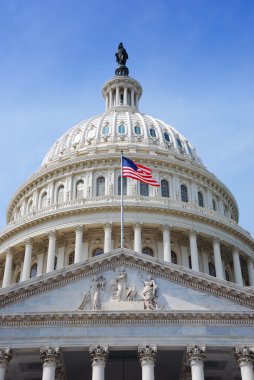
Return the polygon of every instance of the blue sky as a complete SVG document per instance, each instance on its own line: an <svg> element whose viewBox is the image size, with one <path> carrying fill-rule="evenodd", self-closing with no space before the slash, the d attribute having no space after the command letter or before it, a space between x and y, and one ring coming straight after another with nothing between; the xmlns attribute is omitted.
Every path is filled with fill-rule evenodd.
<svg viewBox="0 0 254 380"><path fill-rule="evenodd" d="M254 4L253 0L175 0L137 1L35 0L0 0L0 119L1 137L0 141L1 155L0 168L2 177L0 189L0 228L4 227L7 203L15 191L39 166L45 154L57 138L73 125L105 110L101 91L102 84L114 74L115 65L114 54L119 42L123 41L129 54L128 66L131 75L143 85L143 95L140 106L141 111L168 122L185 135L196 148L204 163L234 194L240 208L240 224L254 235L253 209L254 167Z"/></svg>

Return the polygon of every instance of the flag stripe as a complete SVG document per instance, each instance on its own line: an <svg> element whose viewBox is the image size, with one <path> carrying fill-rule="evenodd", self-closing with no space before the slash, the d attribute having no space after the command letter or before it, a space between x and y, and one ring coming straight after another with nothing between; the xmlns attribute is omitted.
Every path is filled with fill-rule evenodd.
<svg viewBox="0 0 254 380"><path fill-rule="evenodd" d="M151 169L143 165L139 164L136 163L129 159L123 156L122 163L123 161L122 172L123 177L131 178L153 186L160 186L160 184L153 178L151 173Z"/></svg>

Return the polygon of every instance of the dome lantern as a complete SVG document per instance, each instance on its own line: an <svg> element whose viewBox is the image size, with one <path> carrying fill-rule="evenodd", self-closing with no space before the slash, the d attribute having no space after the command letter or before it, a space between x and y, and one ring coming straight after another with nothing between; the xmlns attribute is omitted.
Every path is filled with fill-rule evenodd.
<svg viewBox="0 0 254 380"><path fill-rule="evenodd" d="M121 42L118 47L118 51L115 53L116 59L118 66L115 71L115 77L106 82L102 89L102 93L106 102L106 110L111 109L117 107L131 107L134 111L138 111L138 103L140 98L142 94L142 88L140 84L134 79L128 76L129 71L125 64L127 59L128 59L128 55Z"/></svg>

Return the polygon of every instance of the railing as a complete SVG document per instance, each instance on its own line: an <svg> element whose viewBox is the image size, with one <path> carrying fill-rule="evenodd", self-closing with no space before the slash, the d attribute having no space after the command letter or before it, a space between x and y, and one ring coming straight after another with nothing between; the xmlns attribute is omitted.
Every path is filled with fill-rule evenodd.
<svg viewBox="0 0 254 380"><path fill-rule="evenodd" d="M217 212L191 203L187 203L163 197L151 197L136 195L128 195L124 197L124 206L130 206L135 205L135 207L143 207L141 208L150 207L168 209L192 213L205 216L225 225L233 228L250 239L252 239L250 233L238 225L236 221L225 217L221 215ZM0 232L3 234L6 233L13 228L20 226L25 223L35 220L39 218L63 211L74 210L80 208L84 209L88 208L107 207L111 206L116 207L120 207L120 196L111 196L100 196L78 199L73 200L59 204L53 204L45 208L34 211L14 221L10 222L6 228Z"/></svg>

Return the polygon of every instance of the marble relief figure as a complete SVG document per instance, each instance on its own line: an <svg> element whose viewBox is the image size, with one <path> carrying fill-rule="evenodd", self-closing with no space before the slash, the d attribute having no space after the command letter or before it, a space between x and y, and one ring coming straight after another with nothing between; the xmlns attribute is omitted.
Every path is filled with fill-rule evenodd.
<svg viewBox="0 0 254 380"><path fill-rule="evenodd" d="M150 275L148 275L147 279L144 279L141 275L139 271L138 273L139 277L142 282L144 283L144 287L142 291L142 295L144 302L144 309L147 310L156 310L161 309L157 302L157 294L158 286Z"/></svg>
<svg viewBox="0 0 254 380"><path fill-rule="evenodd" d="M104 292L105 286L106 285L105 278L101 275L93 278L90 284L90 289L86 292L83 294L83 298L82 301L77 310L84 310L86 305L87 305L93 310L101 310L102 294Z"/></svg>

